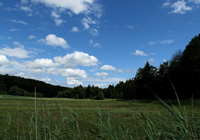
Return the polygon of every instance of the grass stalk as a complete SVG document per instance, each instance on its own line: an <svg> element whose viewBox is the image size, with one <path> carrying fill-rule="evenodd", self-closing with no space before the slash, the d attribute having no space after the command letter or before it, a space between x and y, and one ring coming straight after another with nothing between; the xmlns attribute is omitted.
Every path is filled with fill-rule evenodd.
<svg viewBox="0 0 200 140"><path fill-rule="evenodd" d="M36 97L37 99L36 94L36 86L34 90L35 96L35 136L36 140L38 139L37 126L38 128L37 123L37 106Z"/></svg>
<svg viewBox="0 0 200 140"><path fill-rule="evenodd" d="M20 118L19 113L19 98L18 101L18 105L17 109L18 107L17 112L17 140L19 140L19 120L20 122L19 116Z"/></svg>
<svg viewBox="0 0 200 140"><path fill-rule="evenodd" d="M46 140L46 127L45 122L46 124L45 115L44 104L43 106L43 126L44 136L44 140Z"/></svg>

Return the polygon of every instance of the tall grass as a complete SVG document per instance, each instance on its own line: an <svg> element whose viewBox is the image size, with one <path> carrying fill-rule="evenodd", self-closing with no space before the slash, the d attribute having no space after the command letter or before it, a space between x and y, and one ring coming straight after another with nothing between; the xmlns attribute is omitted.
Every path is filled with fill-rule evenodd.
<svg viewBox="0 0 200 140"><path fill-rule="evenodd" d="M95 139L98 140L165 140L200 140L200 119L196 113L194 107L192 99L192 110L186 110L179 99L177 93L175 93L177 98L178 105L170 104L167 103L158 97L157 96L157 100L163 105L163 110L167 110L165 114L154 114L141 112L139 107L132 105L133 110L137 109L141 116L128 116L119 119L124 120L129 120L129 126L124 123L116 123L112 111L107 111L107 113L102 113L101 107L99 107L97 103L95 108L93 104L89 106L93 110L93 114L89 114L97 116L91 120L84 120L79 112L74 111L68 107L67 111L60 107L58 102L55 101L56 111L53 112L50 105L44 103L41 108L34 109L34 111L30 109L30 106L27 106L27 111L24 111L20 105L20 102L18 102L16 114L12 116L9 111L5 112L5 117L0 117L0 119L5 120L4 127L2 132L0 132L0 139L5 140L17 139L18 140L83 140ZM87 126L82 126L84 122Z"/></svg>

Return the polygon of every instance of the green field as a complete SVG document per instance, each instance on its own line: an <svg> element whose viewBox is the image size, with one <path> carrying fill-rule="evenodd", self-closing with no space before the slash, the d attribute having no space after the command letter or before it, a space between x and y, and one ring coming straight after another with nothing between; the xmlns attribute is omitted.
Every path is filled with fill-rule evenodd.
<svg viewBox="0 0 200 140"><path fill-rule="evenodd" d="M179 106L178 104L175 106L170 105L171 108L164 106L158 101L147 102L137 101L119 101L112 99L108 99L101 101L86 99L81 100L76 99L46 98L37 98L37 126L35 120L35 102L34 98L28 97L21 97L5 95L0 95L0 139L18 139L22 140L31 139L33 140L37 138L42 140L55 139L111 139L115 140L120 139L171 139L199 139L200 121L199 117L200 115L200 102L196 99L193 106L191 101L184 102L184 105ZM37 127L37 133L35 132Z"/></svg>

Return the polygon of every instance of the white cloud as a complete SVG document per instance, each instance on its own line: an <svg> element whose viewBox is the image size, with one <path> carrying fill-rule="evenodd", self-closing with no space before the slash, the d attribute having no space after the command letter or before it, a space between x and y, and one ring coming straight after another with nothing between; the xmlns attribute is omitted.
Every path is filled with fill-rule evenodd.
<svg viewBox="0 0 200 140"><path fill-rule="evenodd" d="M51 16L54 18L60 18L60 15L58 14L54 11L52 11Z"/></svg>
<svg viewBox="0 0 200 140"><path fill-rule="evenodd" d="M72 0L74 1L70 0L32 0L33 1L31 2L42 3L49 7L56 8L61 8L71 10L73 13L78 14L85 12L87 12L92 4L93 4L94 0Z"/></svg>
<svg viewBox="0 0 200 140"><path fill-rule="evenodd" d="M21 3L28 3L28 0L21 0Z"/></svg>
<svg viewBox="0 0 200 140"><path fill-rule="evenodd" d="M189 0L189 2L193 2L195 4L200 4L200 0Z"/></svg>
<svg viewBox="0 0 200 140"><path fill-rule="evenodd" d="M24 25L28 25L29 24L21 20L10 19L11 22L15 23L19 23Z"/></svg>
<svg viewBox="0 0 200 140"><path fill-rule="evenodd" d="M156 45L158 43L155 41L149 41L148 44L152 46Z"/></svg>
<svg viewBox="0 0 200 140"><path fill-rule="evenodd" d="M14 28L9 30L11 31L9 32L14 32L19 31L21 30Z"/></svg>
<svg viewBox="0 0 200 140"><path fill-rule="evenodd" d="M101 47L100 43L94 43L93 47L101 48Z"/></svg>
<svg viewBox="0 0 200 140"><path fill-rule="evenodd" d="M128 30L129 29L132 29L133 31L134 27L135 26L130 25L127 25Z"/></svg>
<svg viewBox="0 0 200 140"><path fill-rule="evenodd" d="M165 8L170 6L171 5L170 0L168 0L162 4L162 7Z"/></svg>
<svg viewBox="0 0 200 140"><path fill-rule="evenodd" d="M74 77L67 77L66 80L67 80L66 84L69 86L76 86L83 85L83 83L79 81L79 80Z"/></svg>
<svg viewBox="0 0 200 140"><path fill-rule="evenodd" d="M28 38L28 39L32 40L30 39L35 39L37 38L33 35L29 35Z"/></svg>
<svg viewBox="0 0 200 140"><path fill-rule="evenodd" d="M58 65L54 63L53 63L52 59L37 59L33 61L28 61L25 63L27 67L31 68L35 68L50 67L54 67Z"/></svg>
<svg viewBox="0 0 200 140"><path fill-rule="evenodd" d="M101 73L96 73L94 74L98 77L106 78L104 77L108 76L108 73L103 72Z"/></svg>
<svg viewBox="0 0 200 140"><path fill-rule="evenodd" d="M15 41L12 43L16 46L21 47L25 47L19 42Z"/></svg>
<svg viewBox="0 0 200 140"><path fill-rule="evenodd" d="M3 4L4 3L0 2L0 6L3 6Z"/></svg>
<svg viewBox="0 0 200 140"><path fill-rule="evenodd" d="M170 44L176 42L173 40L164 40L159 42L161 43L159 44Z"/></svg>
<svg viewBox="0 0 200 140"><path fill-rule="evenodd" d="M159 44L171 44L175 42L175 40L163 40L161 41L149 41L148 44L149 45L153 46Z"/></svg>
<svg viewBox="0 0 200 140"><path fill-rule="evenodd" d="M104 88L106 88L110 85L108 84L94 84L95 87Z"/></svg>
<svg viewBox="0 0 200 140"><path fill-rule="evenodd" d="M57 72L57 74L67 77L71 77L82 78L87 78L87 74L86 74L85 70L75 69L59 69L61 70L56 70Z"/></svg>
<svg viewBox="0 0 200 140"><path fill-rule="evenodd" d="M0 55L0 67L5 64L9 63L9 61L5 55Z"/></svg>
<svg viewBox="0 0 200 140"><path fill-rule="evenodd" d="M79 32L79 31L78 27L73 27L71 30L71 32Z"/></svg>
<svg viewBox="0 0 200 140"><path fill-rule="evenodd" d="M99 34L98 30L96 29L91 29L90 31L91 35L96 36L100 35Z"/></svg>
<svg viewBox="0 0 200 140"><path fill-rule="evenodd" d="M93 40L92 38L89 42L89 45L93 46L95 48L101 48L101 47L100 43L97 43L93 41Z"/></svg>
<svg viewBox="0 0 200 140"><path fill-rule="evenodd" d="M58 46L64 48L69 48L69 46L66 41L67 40L62 39L64 38L58 37L57 36L53 34L48 34L50 35L46 36L45 42L47 46Z"/></svg>
<svg viewBox="0 0 200 140"><path fill-rule="evenodd" d="M62 24L63 22L64 24L64 20L60 19L54 19L54 20L56 24L56 26L58 26Z"/></svg>
<svg viewBox="0 0 200 140"><path fill-rule="evenodd" d="M163 62L167 62L167 59L163 59Z"/></svg>
<svg viewBox="0 0 200 140"><path fill-rule="evenodd" d="M188 6L186 6L186 2L183 0L181 0L176 2L170 7L174 9L172 12L172 13L181 14L185 14L186 11L188 11L192 10L192 8Z"/></svg>
<svg viewBox="0 0 200 140"><path fill-rule="evenodd" d="M48 77L43 78L39 79L45 82L47 82L47 83L52 81L52 79Z"/></svg>
<svg viewBox="0 0 200 140"><path fill-rule="evenodd" d="M89 29L90 28L90 24L97 24L97 21L93 20L89 17L85 17L87 18L82 18L82 20L81 21L85 29Z"/></svg>
<svg viewBox="0 0 200 140"><path fill-rule="evenodd" d="M88 79L84 79L83 81L96 82L100 82L106 84L104 83L109 83L110 84L115 83L115 84L119 82L120 81L125 81L128 79L118 78L106 78L102 79L101 77L101 79L97 78L99 79L95 78L86 78Z"/></svg>
<svg viewBox="0 0 200 140"><path fill-rule="evenodd" d="M56 24L56 26L58 26L62 24L63 22L64 24L64 20L59 18L62 17L57 13L54 11L52 11L51 16L54 20Z"/></svg>
<svg viewBox="0 0 200 140"><path fill-rule="evenodd" d="M18 42L14 42L13 44L19 47L15 48L10 48L8 47L0 49L0 54L5 55L11 57L22 58L20 59L24 58L28 58L30 53L32 53L24 49L24 46Z"/></svg>
<svg viewBox="0 0 200 140"><path fill-rule="evenodd" d="M25 6L21 6L20 8L22 11L29 12L30 13L29 16L33 15L31 13L32 13L32 9L29 7Z"/></svg>
<svg viewBox="0 0 200 140"><path fill-rule="evenodd" d="M93 39L92 38L89 42L90 45L93 45L94 43Z"/></svg>
<svg viewBox="0 0 200 140"><path fill-rule="evenodd" d="M105 70L116 71L116 68L110 65L105 65L100 68L101 70Z"/></svg>
<svg viewBox="0 0 200 140"><path fill-rule="evenodd" d="M152 58L148 60L150 61L148 62L154 62L154 59Z"/></svg>
<svg viewBox="0 0 200 140"><path fill-rule="evenodd" d="M138 50L137 49L135 53L131 53L132 55L141 56L149 56L147 54L142 51Z"/></svg>
<svg viewBox="0 0 200 140"><path fill-rule="evenodd" d="M56 63L63 64L67 67L77 67L78 65L87 66L96 66L98 61L98 59L97 58L93 56L89 56L88 54L81 52L75 52L71 54L67 54L66 56L62 57L58 56L60 57L55 57L54 60Z"/></svg>

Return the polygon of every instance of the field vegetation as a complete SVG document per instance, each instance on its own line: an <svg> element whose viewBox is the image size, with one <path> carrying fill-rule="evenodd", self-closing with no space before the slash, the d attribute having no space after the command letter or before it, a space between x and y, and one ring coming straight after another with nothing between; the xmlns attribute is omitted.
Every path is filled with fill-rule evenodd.
<svg viewBox="0 0 200 140"><path fill-rule="evenodd" d="M73 139L82 140L95 139L116 140L120 139L125 140L134 139L138 140L145 139L157 140L162 139L180 139L184 140L188 139L195 140L200 139L200 100L192 100L184 101L182 105L177 100L168 106L166 103L159 99L150 102L146 100L139 100L121 101L113 99L107 99L102 101L86 99L74 99L52 98L37 98L36 103L37 110L35 115L35 99L32 97L24 97L5 95L0 95L0 124L0 139L4 139L6 140L10 139L27 140L27 139L34 140L36 139L41 140L45 140Z"/></svg>

